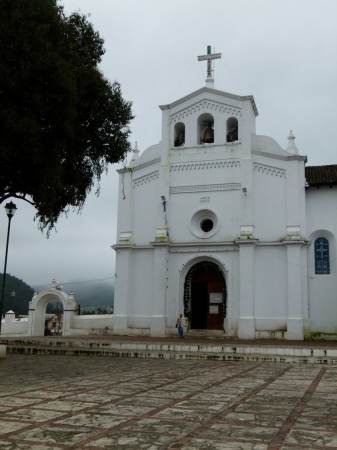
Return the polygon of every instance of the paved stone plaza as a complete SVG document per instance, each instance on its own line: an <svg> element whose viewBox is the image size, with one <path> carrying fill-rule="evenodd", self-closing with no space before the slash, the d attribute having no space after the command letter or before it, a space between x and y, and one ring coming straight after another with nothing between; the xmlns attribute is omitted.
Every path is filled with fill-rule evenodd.
<svg viewBox="0 0 337 450"><path fill-rule="evenodd" d="M321 365L203 361L189 361L96 357L7 355L0 363L0 449L97 449L182 449L186 450L223 449L263 450L268 449L337 449L337 366Z"/></svg>

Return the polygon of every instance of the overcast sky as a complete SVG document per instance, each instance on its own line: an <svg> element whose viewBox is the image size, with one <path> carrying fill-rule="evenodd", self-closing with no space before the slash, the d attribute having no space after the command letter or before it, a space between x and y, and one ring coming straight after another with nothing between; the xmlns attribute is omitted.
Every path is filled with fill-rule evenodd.
<svg viewBox="0 0 337 450"><path fill-rule="evenodd" d="M67 14L77 10L91 15L89 19L105 41L106 52L101 68L106 78L121 83L124 99L132 101L135 118L131 124L131 143L137 142L141 151L161 140L161 112L157 105L167 104L205 85L206 62L197 62L197 56L205 54L207 45L212 45L212 50L222 53L222 58L215 63L215 88L238 95L253 95L259 112L257 119L257 133L271 136L285 149L290 128L294 133L300 154L308 156L308 165L337 164L337 0L71 0L62 0ZM14 199L18 210L12 222L7 271L33 286L49 284L54 277L60 283L113 278L115 271L115 253L110 246L116 242L117 179L116 166L111 166L108 176L102 179L100 198L89 195L81 215L73 213L59 221L57 229L48 240L37 228L37 223L33 222L34 208L24 202ZM0 271L3 271L7 226L7 217L4 210L0 215Z"/></svg>

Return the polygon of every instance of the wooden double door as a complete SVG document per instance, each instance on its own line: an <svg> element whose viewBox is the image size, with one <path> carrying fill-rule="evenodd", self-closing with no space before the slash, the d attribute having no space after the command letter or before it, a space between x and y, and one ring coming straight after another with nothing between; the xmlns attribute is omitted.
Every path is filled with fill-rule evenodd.
<svg viewBox="0 0 337 450"><path fill-rule="evenodd" d="M197 269L193 274L191 281L191 329L198 329L223 330L223 279L213 265L204 265Z"/></svg>

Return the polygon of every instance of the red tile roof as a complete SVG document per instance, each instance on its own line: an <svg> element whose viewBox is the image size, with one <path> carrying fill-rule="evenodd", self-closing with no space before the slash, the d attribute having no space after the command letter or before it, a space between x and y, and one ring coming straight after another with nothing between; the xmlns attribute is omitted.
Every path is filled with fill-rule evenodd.
<svg viewBox="0 0 337 450"><path fill-rule="evenodd" d="M337 184L337 164L333 165L311 166L305 167L305 175L307 183L311 186L326 185L330 185Z"/></svg>

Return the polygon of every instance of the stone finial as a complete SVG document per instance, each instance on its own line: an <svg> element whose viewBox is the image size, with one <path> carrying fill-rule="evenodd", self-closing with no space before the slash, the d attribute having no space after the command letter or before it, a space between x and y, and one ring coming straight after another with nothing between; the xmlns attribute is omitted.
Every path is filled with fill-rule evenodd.
<svg viewBox="0 0 337 450"><path fill-rule="evenodd" d="M137 143L137 140L135 143L135 146L133 150L132 161L135 161L139 159L139 151Z"/></svg>
<svg viewBox="0 0 337 450"><path fill-rule="evenodd" d="M286 150L287 152L295 154L298 154L298 149L296 146L295 141L295 137L291 129L288 138L288 144Z"/></svg>
<svg viewBox="0 0 337 450"><path fill-rule="evenodd" d="M54 279L52 280L51 289L56 289L56 279Z"/></svg>
<svg viewBox="0 0 337 450"><path fill-rule="evenodd" d="M209 89L210 88L214 89L214 79L212 78L208 78L204 81L206 81L206 85Z"/></svg>

